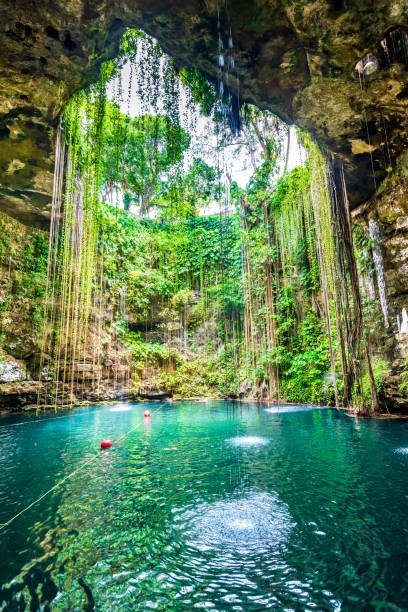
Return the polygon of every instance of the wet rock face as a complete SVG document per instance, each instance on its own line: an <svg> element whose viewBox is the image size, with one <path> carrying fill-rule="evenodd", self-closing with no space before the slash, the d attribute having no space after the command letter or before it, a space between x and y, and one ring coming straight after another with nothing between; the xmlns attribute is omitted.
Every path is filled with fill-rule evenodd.
<svg viewBox="0 0 408 612"><path fill-rule="evenodd" d="M383 259L386 294L395 318L398 314L402 320L402 308L408 309L408 168L408 153L404 153L395 163L389 175L382 185L377 194L364 204L353 211L353 222L363 227L367 233L370 220L376 221L380 226L382 235L381 248Z"/></svg>
<svg viewBox="0 0 408 612"><path fill-rule="evenodd" d="M407 134L408 75L403 53L387 59L381 41L390 29L408 25L408 0L378 0L374 3L354 2L343 0L236 0L221 15L221 27L227 36L231 27L237 52L239 87L242 98L274 111L286 121L294 122L311 133L334 154L344 161L351 204L355 206L368 198L387 173L390 163L406 146ZM123 30L129 26L140 27L156 37L178 65L196 65L212 78L216 78L217 4L214 0L140 0L107 2L103 0L72 0L61 2L16 0L0 6L0 208L29 224L48 224L53 166L53 140L59 112L72 93L98 77L100 62L115 56ZM378 71L365 79L362 91L354 67L369 51L379 58Z"/></svg>
<svg viewBox="0 0 408 612"><path fill-rule="evenodd" d="M392 412L408 413L408 401L407 392L401 386L403 381L401 374L408 360L408 197L408 153L404 153L393 165L392 171L382 184L377 194L364 204L354 210L352 214L354 222L368 234L370 222L375 221L381 229L380 249L382 254L384 273L385 291L389 312L390 326L388 330L390 337L387 343L389 346L394 333L392 345L387 355L391 362L391 368L384 381L380 399L383 408ZM378 279L376 279L375 295L379 298ZM372 346L374 353L377 347Z"/></svg>
<svg viewBox="0 0 408 612"><path fill-rule="evenodd" d="M30 380L30 377L28 373L24 364L17 361L11 358L1 360L0 365L0 383L11 383L23 381Z"/></svg>

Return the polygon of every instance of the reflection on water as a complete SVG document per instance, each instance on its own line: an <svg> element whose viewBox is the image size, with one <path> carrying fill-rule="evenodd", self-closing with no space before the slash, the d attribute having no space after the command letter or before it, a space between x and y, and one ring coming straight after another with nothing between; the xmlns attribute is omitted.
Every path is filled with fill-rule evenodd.
<svg viewBox="0 0 408 612"><path fill-rule="evenodd" d="M402 448L398 448L394 451L397 453L402 454L408 454L408 447L403 447Z"/></svg>
<svg viewBox="0 0 408 612"><path fill-rule="evenodd" d="M240 447L263 446L269 443L271 441L267 438L256 436L235 436L237 437L230 438L225 441L225 443L231 446Z"/></svg>
<svg viewBox="0 0 408 612"><path fill-rule="evenodd" d="M126 412L132 410L132 407L124 404L125 405L121 405L113 407L108 410L111 412Z"/></svg>
<svg viewBox="0 0 408 612"><path fill-rule="evenodd" d="M83 409L64 414L64 418L36 420L16 417L0 420L0 523L7 520L76 469L76 473L0 533L0 610L137 610L311 610L405 610L408 599L408 531L406 525L408 494L405 459L408 443L408 423L364 420L359 423L333 410L291 406L265 407L224 402L147 405L155 414L146 424L143 414L147 404L121 404ZM114 441L112 449L101 453L99 441L108 435Z"/></svg>
<svg viewBox="0 0 408 612"><path fill-rule="evenodd" d="M266 410L264 411L275 414L284 413L290 413L310 411L321 410L325 410L325 408L321 408L313 406L301 405L302 406L290 405L274 405L264 409Z"/></svg>

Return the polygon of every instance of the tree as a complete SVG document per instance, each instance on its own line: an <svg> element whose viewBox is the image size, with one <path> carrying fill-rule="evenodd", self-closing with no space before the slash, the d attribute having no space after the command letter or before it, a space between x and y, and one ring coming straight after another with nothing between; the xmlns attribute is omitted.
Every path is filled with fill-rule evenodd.
<svg viewBox="0 0 408 612"><path fill-rule="evenodd" d="M221 194L222 186L219 181L220 178L219 173L214 167L209 165L199 157L195 157L191 165L187 168L185 172L180 172L174 175L164 188L162 192L162 200L156 204L163 209L167 217L187 218L198 215L200 211L211 203L218 200Z"/></svg>
<svg viewBox="0 0 408 612"><path fill-rule="evenodd" d="M167 116L154 116L146 115L134 118L121 114L117 105L108 103L105 118L104 142L102 156L102 180L105 199L116 189L122 189L125 209L129 209L132 202L136 202L140 207L140 215L145 215L160 197L169 173L173 167L182 161L184 153L190 145L190 138L187 132L180 126L171 122Z"/></svg>

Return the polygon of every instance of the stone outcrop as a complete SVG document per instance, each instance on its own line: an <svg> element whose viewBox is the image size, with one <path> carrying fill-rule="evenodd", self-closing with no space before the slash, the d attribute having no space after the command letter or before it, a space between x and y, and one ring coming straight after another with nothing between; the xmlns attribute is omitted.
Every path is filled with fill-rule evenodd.
<svg viewBox="0 0 408 612"><path fill-rule="evenodd" d="M231 29L236 48L240 96L244 99L270 109L290 123L294 122L311 133L344 163L351 202L354 206L366 200L389 171L390 163L406 148L407 132L408 75L403 54L387 55L381 42L390 30L408 25L407 0L379 0L374 3L350 2L342 0L248 0L236 0L220 12L221 27L226 37ZM101 61L114 57L126 26L140 27L156 37L178 65L197 66L212 79L217 75L217 3L213 0L134 0L130 1L82 0L30 2L18 0L1 4L0 12L0 208L29 224L48 224L53 166L53 147L55 128L61 108L75 91L97 78ZM377 71L365 79L361 89L355 66L369 51L375 55ZM238 78L231 75L232 88L238 89Z"/></svg>
<svg viewBox="0 0 408 612"><path fill-rule="evenodd" d="M381 348L388 345L387 356L391 364L390 370L385 378L382 393L382 407L392 412L408 412L408 402L406 390L402 390L402 380L401 375L408 363L408 197L408 154L404 153L394 163L389 175L383 182L376 194L365 203L352 212L353 223L361 227L365 233L369 236L369 225L374 221L380 229L379 242L374 248L379 249L381 254L389 323L388 331L383 328L382 316L379 311L380 326L388 333L388 339L381 343ZM378 276L374 270L373 279L374 296L379 300ZM381 353L380 347L373 346L372 351Z"/></svg>
<svg viewBox="0 0 408 612"><path fill-rule="evenodd" d="M0 383L11 383L31 380L31 378L24 363L9 357L4 359L4 356L0 362Z"/></svg>
<svg viewBox="0 0 408 612"><path fill-rule="evenodd" d="M402 322L402 308L408 309L408 173L408 153L404 153L395 163L392 170L375 195L365 203L353 211L353 222L367 229L371 219L380 224L382 235L381 246L384 264L384 273L387 297L391 310L391 316L395 318L392 322L397 332L398 330L397 315Z"/></svg>

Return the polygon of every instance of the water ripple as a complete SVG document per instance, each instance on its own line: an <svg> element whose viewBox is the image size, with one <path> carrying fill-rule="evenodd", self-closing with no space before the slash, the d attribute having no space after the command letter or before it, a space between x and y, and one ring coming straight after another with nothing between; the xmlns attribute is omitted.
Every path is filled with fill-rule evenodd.
<svg viewBox="0 0 408 612"><path fill-rule="evenodd" d="M230 555L247 557L277 551L279 547L286 539L293 525L287 506L280 501L277 495L261 492L249 492L234 499L222 500L211 503L204 503L179 514L175 520L175 525L182 530L188 546L199 551L208 551L221 552L223 557Z"/></svg>
<svg viewBox="0 0 408 612"><path fill-rule="evenodd" d="M401 447L396 449L395 448L395 453L402 454L407 454L408 456L408 447Z"/></svg>
<svg viewBox="0 0 408 612"><path fill-rule="evenodd" d="M368 421L358 424L336 411L290 406L269 407L274 413L290 413L279 419L254 405L237 407L222 401L202 405L186 402L177 405L163 404L146 427L143 418L145 404L102 406L70 413L69 417L0 430L0 522L4 522L82 463L85 456L95 460L4 530L0 541L3 553L0 559L0 611L23 609L77 610L94 608L103 612L161 610L308 610L406 609L406 585L401 573L408 565L408 532L406 526L408 495L404 455L408 455L406 424ZM107 432L115 439L128 434L111 452L102 453L98 446Z"/></svg>

